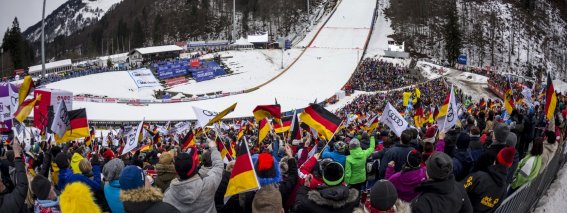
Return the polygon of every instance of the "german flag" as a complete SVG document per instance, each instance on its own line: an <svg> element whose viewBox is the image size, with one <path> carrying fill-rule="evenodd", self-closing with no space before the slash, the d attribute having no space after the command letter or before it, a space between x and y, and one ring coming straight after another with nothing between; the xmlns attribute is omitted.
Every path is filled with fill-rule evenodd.
<svg viewBox="0 0 567 213"><path fill-rule="evenodd" d="M85 145L90 146L92 142L92 141L94 138L95 132L94 128L91 128L90 131L90 135L86 138L85 139Z"/></svg>
<svg viewBox="0 0 567 213"><path fill-rule="evenodd" d="M433 110L433 118L436 120L439 116L439 109L437 105Z"/></svg>
<svg viewBox="0 0 567 213"><path fill-rule="evenodd" d="M261 144L264 139L265 139L268 134L270 130L270 126L266 118L264 118L259 122L259 126L258 131L259 135L258 139L258 143Z"/></svg>
<svg viewBox="0 0 567 213"><path fill-rule="evenodd" d="M300 119L309 126L315 129L319 133L325 137L325 139L329 140L342 123L341 119L317 104L310 104L300 115Z"/></svg>
<svg viewBox="0 0 567 213"><path fill-rule="evenodd" d="M284 117L281 119L281 123L279 122L274 122L273 128L274 128L275 133L282 133L290 131L291 125L293 118L292 116L287 116L289 117Z"/></svg>
<svg viewBox="0 0 567 213"><path fill-rule="evenodd" d="M70 122L70 129L65 132L61 138L55 134L54 135L57 144L64 143L73 140L90 136L87 117L86 109L78 109L76 110L68 111Z"/></svg>
<svg viewBox="0 0 567 213"><path fill-rule="evenodd" d="M237 155L233 169L230 176L224 197L225 202L232 196L242 193L255 190L261 188L255 172L254 167L249 150L246 142L240 142L238 145Z"/></svg>
<svg viewBox="0 0 567 213"><path fill-rule="evenodd" d="M151 149L151 145L150 144L146 144L148 145L145 145L141 147L140 147L139 151L140 149L140 152L145 152L150 150Z"/></svg>
<svg viewBox="0 0 567 213"><path fill-rule="evenodd" d="M209 126L213 124L218 122L219 121L228 114L234 111L235 107L236 107L237 103L234 103L234 104L224 110L216 115L216 116L209 121L205 126Z"/></svg>
<svg viewBox="0 0 567 213"><path fill-rule="evenodd" d="M487 108L492 110L493 108L494 103L493 102L491 99L489 99L487 104Z"/></svg>
<svg viewBox="0 0 567 213"><path fill-rule="evenodd" d="M186 134L181 142L182 146L182 150L184 150L188 148L189 147L195 146L196 142L194 133L192 132L194 131L188 131L188 133Z"/></svg>
<svg viewBox="0 0 567 213"><path fill-rule="evenodd" d="M513 97L513 91L510 83L508 80L508 82L506 85L504 97L504 105L506 110L508 114L512 114L512 112L515 107L515 105Z"/></svg>
<svg viewBox="0 0 567 213"><path fill-rule="evenodd" d="M18 104L21 105L32 90L35 86L32 77L28 75L29 76L25 76L24 79L23 83L20 85L19 92Z"/></svg>
<svg viewBox="0 0 567 213"><path fill-rule="evenodd" d="M439 110L437 115L436 118L437 119L438 117L442 117L446 115L448 111L449 104L451 93L449 92L444 101L443 104Z"/></svg>
<svg viewBox="0 0 567 213"><path fill-rule="evenodd" d="M366 130L369 132L371 132L378 127L379 121L379 116L377 115L375 116L368 121L366 125Z"/></svg>
<svg viewBox="0 0 567 213"><path fill-rule="evenodd" d="M223 160L223 162L227 163L231 161L232 161L232 157L229 152L225 145L220 138L221 137L217 137L215 143L216 141L218 151L219 151Z"/></svg>
<svg viewBox="0 0 567 213"><path fill-rule="evenodd" d="M551 77L549 73L547 73L547 82L546 95L546 99L545 112L547 120L552 121L554 117L555 110L557 105L557 97Z"/></svg>
<svg viewBox="0 0 567 213"><path fill-rule="evenodd" d="M486 106L486 102L484 98L483 98L480 100L479 107L481 110L485 108Z"/></svg>
<svg viewBox="0 0 567 213"><path fill-rule="evenodd" d="M21 123L28 117L34 107L37 103L37 102L41 100L41 94L38 94L35 99L31 99L23 101L19 106L17 110L14 114L14 118L20 122Z"/></svg>
<svg viewBox="0 0 567 213"><path fill-rule="evenodd" d="M237 135L237 137L236 141L240 141L241 138L244 134L245 129L246 131L247 126L248 125L241 125Z"/></svg>
<svg viewBox="0 0 567 213"><path fill-rule="evenodd" d="M301 130L299 122L297 115L297 111L294 111L293 119L290 128L290 138L293 140L297 139L298 140L302 139L301 138Z"/></svg>
<svg viewBox="0 0 567 213"><path fill-rule="evenodd" d="M280 118L281 120L281 108L279 104L274 104L276 105L258 105L253 111L254 117L257 123L263 119L268 117L272 117L276 120L279 121Z"/></svg>
<svg viewBox="0 0 567 213"><path fill-rule="evenodd" d="M469 114L472 113L474 105L475 104L471 104L467 107L467 111Z"/></svg>

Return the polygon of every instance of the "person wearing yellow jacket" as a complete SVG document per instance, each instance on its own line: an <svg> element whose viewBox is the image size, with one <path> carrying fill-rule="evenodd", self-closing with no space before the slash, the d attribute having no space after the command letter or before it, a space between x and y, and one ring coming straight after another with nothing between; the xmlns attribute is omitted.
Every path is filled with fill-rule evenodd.
<svg viewBox="0 0 567 213"><path fill-rule="evenodd" d="M71 160L71 164L70 165L72 169L74 175L75 174L81 174L81 172L79 168L79 163L83 158L83 157L79 152L75 152L72 156Z"/></svg>

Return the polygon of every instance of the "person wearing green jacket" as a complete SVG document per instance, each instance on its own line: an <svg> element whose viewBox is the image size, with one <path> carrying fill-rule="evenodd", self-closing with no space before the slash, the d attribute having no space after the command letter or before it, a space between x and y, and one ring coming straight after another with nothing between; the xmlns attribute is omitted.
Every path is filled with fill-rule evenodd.
<svg viewBox="0 0 567 213"><path fill-rule="evenodd" d="M536 178L539 173L542 166L543 141L542 138L536 138L533 143L529 154L524 157L520 162L514 174L514 178L511 187L514 191L530 181Z"/></svg>
<svg viewBox="0 0 567 213"><path fill-rule="evenodd" d="M345 183L350 185L354 188L360 190L365 183L366 179L366 161L375 149L375 140L374 136L370 136L370 148L363 150L360 146L360 141L354 137L349 143L350 155L346 157L345 172Z"/></svg>

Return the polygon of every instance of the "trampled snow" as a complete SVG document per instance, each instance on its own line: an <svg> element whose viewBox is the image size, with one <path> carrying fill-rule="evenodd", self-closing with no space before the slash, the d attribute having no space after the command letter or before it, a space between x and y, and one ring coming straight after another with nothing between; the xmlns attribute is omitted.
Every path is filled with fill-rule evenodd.
<svg viewBox="0 0 567 213"><path fill-rule="evenodd" d="M226 117L229 118L252 116L252 109L257 105L274 103L275 97L281 105L283 111L303 108L316 99L323 100L330 97L344 86L355 69L361 57L361 51L368 37L374 9L376 4L376 0L343 0L329 21L323 28L312 44L318 48L308 47L303 54L293 66L278 78L255 91L249 93L195 102L160 104L150 104L146 106L133 106L122 104L112 104L85 102L74 102L74 108L86 108L89 119L108 121L118 120L123 121L135 121L144 118L149 121L162 120L184 120L195 119L194 113L190 110L192 106L216 111L220 111L234 103L238 103L237 109ZM108 85L98 85L103 88Z"/></svg>
<svg viewBox="0 0 567 213"><path fill-rule="evenodd" d="M56 82L46 85L47 88L59 89L63 90L72 91L74 95L85 94L89 94L99 96L107 96L111 98L147 99L155 99L153 96L153 90L164 89L160 86L151 88L138 88L130 76L127 71L115 71L84 76ZM79 101L74 103L80 103Z"/></svg>
<svg viewBox="0 0 567 213"><path fill-rule="evenodd" d="M188 83L177 85L166 91L179 92L190 94L202 94L219 91L226 92L233 92L245 90L261 84L274 77L282 71L281 64L282 52L278 49L270 49L268 50L253 50L227 51L219 53L223 61L234 73L230 75L218 77L209 81L196 82L192 80ZM284 67L288 67L292 61L296 59L303 49L290 49L284 52ZM206 54L203 58L207 58Z"/></svg>
<svg viewBox="0 0 567 213"><path fill-rule="evenodd" d="M561 170L558 171L556 179L554 181L550 186L548 190L544 196L540 200L534 212L537 213L565 212L565 209L567 209L567 202L564 201L567 199L567 167L564 166Z"/></svg>

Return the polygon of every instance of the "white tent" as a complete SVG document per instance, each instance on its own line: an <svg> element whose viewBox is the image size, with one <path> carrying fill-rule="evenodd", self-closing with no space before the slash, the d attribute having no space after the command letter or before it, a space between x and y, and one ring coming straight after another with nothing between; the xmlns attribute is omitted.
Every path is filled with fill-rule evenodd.
<svg viewBox="0 0 567 213"><path fill-rule="evenodd" d="M241 37L241 38L236 41L233 45L235 48L236 49L253 49L254 45L251 43L246 39Z"/></svg>

